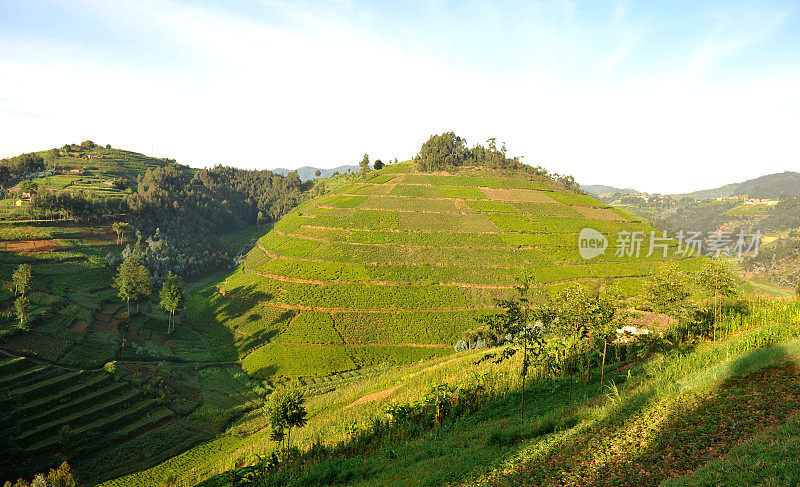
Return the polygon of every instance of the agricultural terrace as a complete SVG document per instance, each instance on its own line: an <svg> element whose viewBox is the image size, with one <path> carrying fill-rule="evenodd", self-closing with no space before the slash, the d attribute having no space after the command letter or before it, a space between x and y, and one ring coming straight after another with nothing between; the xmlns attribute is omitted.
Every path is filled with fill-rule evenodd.
<svg viewBox="0 0 800 487"><path fill-rule="evenodd" d="M681 269L695 269L700 259L675 256L675 241L649 255L650 226L587 195L567 191L546 178L536 179L528 174L504 174L484 169L465 169L452 173L419 173L407 162L374 171L365 178L310 201L280 220L255 246L238 270L219 286L219 293L206 296L211 314L235 332L238 353L246 371L257 378L325 375L385 362L402 363L452 353L454 343L481 315L495 311L495 299L509 295L518 279L527 272L553 292L575 281L613 279L628 296L639 292L643 281L667 260L678 259ZM590 226L608 237L610 249L603 255L586 262L578 253L578 232ZM615 248L619 232L645 232L641 255L617 255Z"/></svg>
<svg viewBox="0 0 800 487"><path fill-rule="evenodd" d="M0 221L0 304L4 310L13 309L12 273L21 264L29 264L33 271L32 287L27 294L31 306L24 328L11 310L0 313L0 425L3 431L0 446L6 454L0 461L0 483L48 469L62 461L65 448L70 452L69 461L86 485L153 465L221 432L255 400L248 378L235 365L237 355L230 331L200 319L194 327L179 319L172 334L166 334L166 315L159 307L145 306L131 318L128 328L119 327L124 306L111 284L115 267L106 257L119 254L132 237L125 235L122 244L109 224L80 225L74 222ZM222 244L232 252L253 244L253 228L227 235Z"/></svg>

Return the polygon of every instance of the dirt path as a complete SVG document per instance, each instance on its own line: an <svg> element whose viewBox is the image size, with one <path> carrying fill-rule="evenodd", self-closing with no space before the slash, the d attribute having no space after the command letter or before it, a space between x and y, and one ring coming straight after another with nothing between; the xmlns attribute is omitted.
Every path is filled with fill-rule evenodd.
<svg viewBox="0 0 800 487"><path fill-rule="evenodd" d="M402 386L402 384L390 388L367 395L363 396L349 404L344 407L345 410L364 403L376 401L384 399L390 394Z"/></svg>

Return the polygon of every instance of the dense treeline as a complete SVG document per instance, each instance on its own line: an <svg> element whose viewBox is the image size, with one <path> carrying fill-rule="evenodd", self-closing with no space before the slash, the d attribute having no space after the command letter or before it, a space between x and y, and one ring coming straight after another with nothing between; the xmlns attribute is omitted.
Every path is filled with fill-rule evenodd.
<svg viewBox="0 0 800 487"><path fill-rule="evenodd" d="M101 220L120 216L127 211L127 203L121 198L113 198L87 195L81 192L72 193L68 191L59 192L39 192L33 195L31 201L32 214L46 215L64 220L69 219L79 221Z"/></svg>
<svg viewBox="0 0 800 487"><path fill-rule="evenodd" d="M427 141L423 143L419 152L414 158L417 168L421 171L428 171L449 170L457 167L468 166L477 166L500 170L524 171L537 176L547 177L569 189L578 187L573 177L550 174L547 170L540 166L533 167L521 162L519 156L509 158L504 142L498 149L495 137L487 140L487 146L477 144L472 147L468 146L466 139L458 136L453 132L446 132L440 135L431 135Z"/></svg>
<svg viewBox="0 0 800 487"><path fill-rule="evenodd" d="M749 273L768 276L781 285L794 288L800 283L800 231L794 230L787 237L776 240L767 246L763 246L757 255L743 257L741 264L743 270Z"/></svg>
<svg viewBox="0 0 800 487"><path fill-rule="evenodd" d="M123 251L123 258L132 254L149 268L158 283L170 270L188 279L212 270L230 267L234 258L221 249L218 238L222 234L251 224L271 222L286 214L302 200L305 190L313 183L303 184L294 171L285 177L268 171L245 170L223 166L200 170L192 174L173 164L163 167L149 170L139 178L137 191L125 198L130 214L129 220L137 231L137 242Z"/></svg>
<svg viewBox="0 0 800 487"><path fill-rule="evenodd" d="M41 172L45 169L44 159L40 156L34 153L28 153L17 156L0 160L0 189L6 189L14 185L23 178L33 173Z"/></svg>
<svg viewBox="0 0 800 487"><path fill-rule="evenodd" d="M222 250L218 236L255 224L265 224L276 220L290 211L302 200L314 182L303 183L294 171L285 176L268 171L246 170L223 166L195 171L183 166L172 164L148 170L138 178L136 191L123 197L107 197L67 191L40 191L32 195L29 211L32 217L80 221L125 221L132 226L137 241L123 252L123 258L133 255L150 269L157 284L170 270L188 279L209 271L229 267L235 258ZM14 177L28 177L29 171L39 169L42 158L23 156L13 158ZM115 265L120 257L109 254L106 260Z"/></svg>
<svg viewBox="0 0 800 487"><path fill-rule="evenodd" d="M284 177L268 171L245 170L223 166L200 170L192 176L172 165L165 167L149 170L139 179L137 192L127 197L127 203L132 213L137 214L137 227L157 226L166 216L177 217L186 224L197 225L211 229L212 233L238 228L248 224L265 223L276 220L292 209L301 200L305 186L294 172Z"/></svg>
<svg viewBox="0 0 800 487"><path fill-rule="evenodd" d="M758 223L762 232L777 231L781 231L788 228L800 228L800 198L794 197L795 198L786 199L779 201L763 219Z"/></svg>

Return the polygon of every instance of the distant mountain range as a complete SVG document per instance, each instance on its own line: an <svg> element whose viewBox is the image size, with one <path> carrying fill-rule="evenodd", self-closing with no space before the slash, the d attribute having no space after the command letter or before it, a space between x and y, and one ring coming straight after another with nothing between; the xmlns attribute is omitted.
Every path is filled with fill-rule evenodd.
<svg viewBox="0 0 800 487"><path fill-rule="evenodd" d="M640 192L636 190L629 188L619 188L611 186L605 185L581 185L581 189L595 195L601 195L609 193L615 193L617 192L629 194L640 194Z"/></svg>
<svg viewBox="0 0 800 487"><path fill-rule="evenodd" d="M716 188L677 195L679 197L691 197L700 200L714 198L734 196L747 196L751 198L775 199L787 196L800 196L800 173L787 171L782 173L775 173L738 183L734 183Z"/></svg>
<svg viewBox="0 0 800 487"><path fill-rule="evenodd" d="M325 169L308 166L301 167L296 170L300 179L305 180L331 177L335 172L346 173L349 169L356 173L360 168L356 165L344 165L329 169ZM270 170L275 173L285 175L295 170L284 168L278 168ZM315 175L318 170L320 171L320 176Z"/></svg>
<svg viewBox="0 0 800 487"><path fill-rule="evenodd" d="M673 195L677 199L689 197L699 200L735 196L746 196L750 198L765 199L775 199L787 196L800 196L800 173L789 171L781 173L775 173L742 182L734 183L715 188ZM620 193L637 195L643 192L628 188L621 188L605 185L582 185L581 189L593 194L598 195L613 193Z"/></svg>

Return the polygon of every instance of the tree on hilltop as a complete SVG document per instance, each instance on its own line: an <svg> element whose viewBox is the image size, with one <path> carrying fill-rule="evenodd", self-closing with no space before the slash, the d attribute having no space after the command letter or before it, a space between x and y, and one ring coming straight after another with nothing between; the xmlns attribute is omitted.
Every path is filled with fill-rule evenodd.
<svg viewBox="0 0 800 487"><path fill-rule="evenodd" d="M373 167L375 170L379 170L383 168L384 167L384 163L379 159L378 159L373 162Z"/></svg>
<svg viewBox="0 0 800 487"><path fill-rule="evenodd" d="M130 316L130 304L131 300L136 301L151 294L152 290L152 279L148 270L131 255L125 259L119 267L117 275L114 280L113 286L118 290L118 296L126 302L128 315Z"/></svg>
<svg viewBox="0 0 800 487"><path fill-rule="evenodd" d="M360 169L361 167L360 172L362 176L367 174L369 172L370 168L370 160L368 154L365 153L360 163L359 162Z"/></svg>
<svg viewBox="0 0 800 487"><path fill-rule="evenodd" d="M423 171L427 171L442 170L448 167L455 167L463 165L469 154L469 150L466 145L466 140L458 136L452 131L437 135L431 135L429 139L423 144L418 154L415 158L418 168Z"/></svg>
<svg viewBox="0 0 800 487"><path fill-rule="evenodd" d="M321 172L318 168L314 173L315 177L319 177L321 176Z"/></svg>

